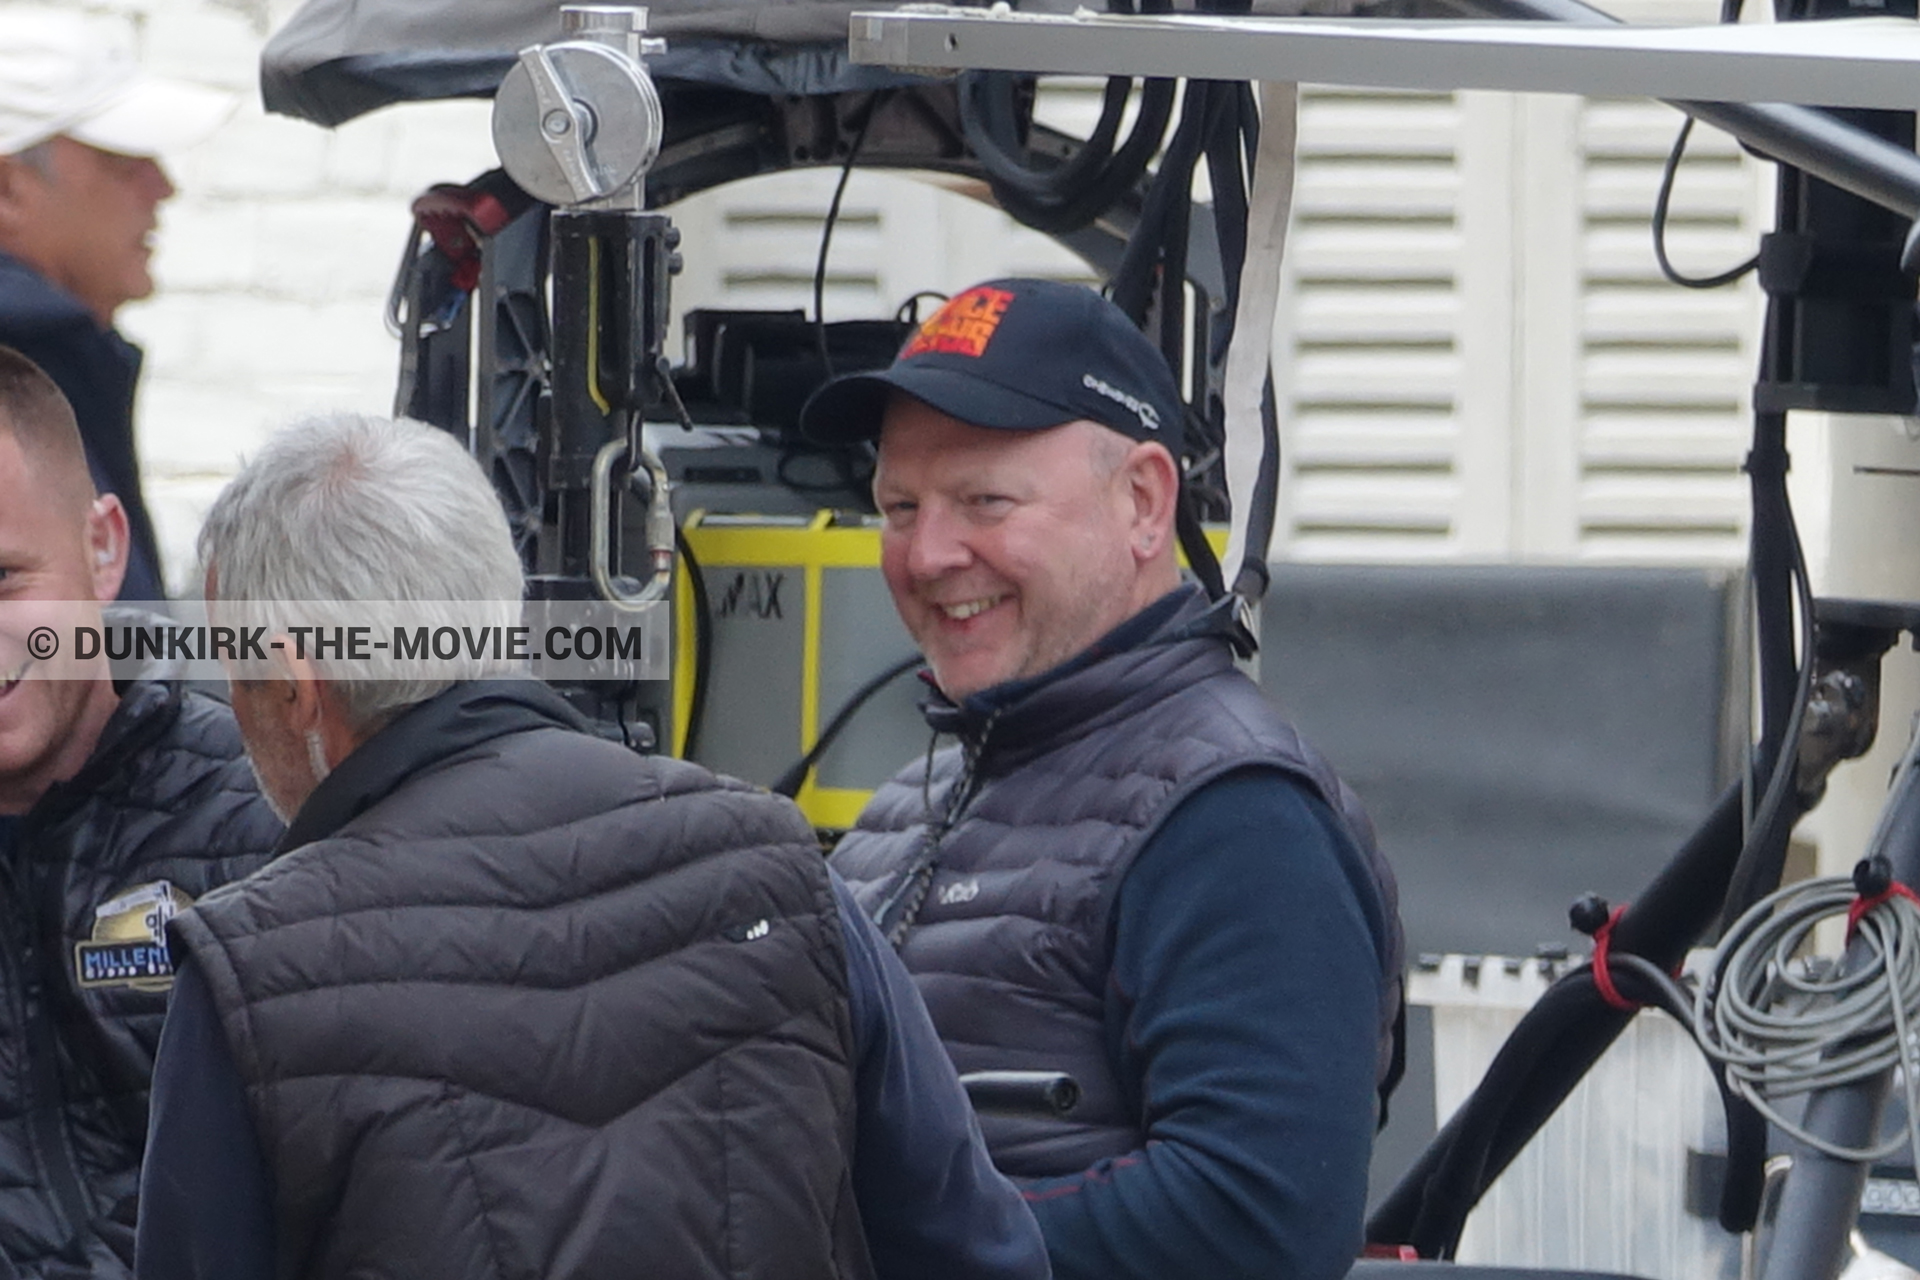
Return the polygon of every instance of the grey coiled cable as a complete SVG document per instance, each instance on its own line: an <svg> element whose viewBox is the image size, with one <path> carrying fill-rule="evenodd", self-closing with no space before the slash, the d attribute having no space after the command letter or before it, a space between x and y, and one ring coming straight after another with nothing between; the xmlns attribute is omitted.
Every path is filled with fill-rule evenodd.
<svg viewBox="0 0 1920 1280"><path fill-rule="evenodd" d="M1811 964L1794 958L1821 922L1846 915L1858 897L1854 881L1844 876L1803 881L1774 892L1743 914L1714 951L1694 1005L1695 1034L1704 1051L1723 1066L1728 1088L1748 1100L1769 1121L1801 1142L1838 1159L1876 1162L1907 1146L1920 1161L1920 1047L1914 1043L1912 1025L1920 1020L1920 905L1897 893L1861 917L1849 965ZM1900 1067L1907 1101L1907 1130L1870 1147L1851 1148L1811 1133L1782 1114L1776 1101L1870 1078L1895 1066Z"/></svg>

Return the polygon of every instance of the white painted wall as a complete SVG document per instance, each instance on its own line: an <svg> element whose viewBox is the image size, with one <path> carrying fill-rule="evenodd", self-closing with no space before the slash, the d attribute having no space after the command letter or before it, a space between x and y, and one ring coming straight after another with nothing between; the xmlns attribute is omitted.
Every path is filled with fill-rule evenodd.
<svg viewBox="0 0 1920 1280"><path fill-rule="evenodd" d="M241 101L233 117L212 140L168 161L179 195L162 209L154 298L125 308L119 326L148 353L136 417L147 488L171 584L184 587L199 519L244 452L287 417L321 407L390 412L398 348L381 323L382 304L409 225L408 201L432 181L466 178L493 164L483 103L446 103L378 113L333 132L264 113L258 101L257 59L268 30L294 8L288 0L68 0L87 11L127 25L146 64L158 72L230 89Z"/></svg>

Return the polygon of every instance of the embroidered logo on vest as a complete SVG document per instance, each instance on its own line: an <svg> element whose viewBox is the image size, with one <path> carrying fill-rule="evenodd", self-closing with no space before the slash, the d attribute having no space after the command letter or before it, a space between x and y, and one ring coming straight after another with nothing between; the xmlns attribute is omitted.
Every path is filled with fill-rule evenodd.
<svg viewBox="0 0 1920 1280"><path fill-rule="evenodd" d="M970 902L980 894L980 885L977 878L970 878L965 880L953 882L947 885L940 891L937 900L940 905L957 905Z"/></svg>
<svg viewBox="0 0 1920 1280"><path fill-rule="evenodd" d="M722 936L733 942L745 942L757 940L768 936L771 931L770 921L764 917L750 923L732 925L722 930Z"/></svg>
<svg viewBox="0 0 1920 1280"><path fill-rule="evenodd" d="M131 888L96 908L91 939L75 944L76 977L82 988L124 987L139 991L162 992L171 988L174 970L165 932L167 922L180 912L192 906L193 900L167 881L163 880Z"/></svg>

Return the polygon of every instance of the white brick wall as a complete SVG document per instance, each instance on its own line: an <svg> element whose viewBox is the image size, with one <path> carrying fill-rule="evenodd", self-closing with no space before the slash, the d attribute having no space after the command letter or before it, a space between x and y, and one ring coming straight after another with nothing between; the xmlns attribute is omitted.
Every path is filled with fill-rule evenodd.
<svg viewBox="0 0 1920 1280"><path fill-rule="evenodd" d="M398 351L381 322L381 311L407 229L409 200L433 181L461 181L493 165L485 103L435 103L373 114L335 131L263 113L257 89L258 54L268 32L293 10L292 0L78 0L78 8L129 24L140 56L155 71L234 90L242 99L234 117L211 141L168 161L179 195L163 208L154 299L124 309L119 327L148 352L137 418L147 489L172 586L183 589L191 564L191 544L201 516L244 452L288 417L321 408L390 411Z"/></svg>

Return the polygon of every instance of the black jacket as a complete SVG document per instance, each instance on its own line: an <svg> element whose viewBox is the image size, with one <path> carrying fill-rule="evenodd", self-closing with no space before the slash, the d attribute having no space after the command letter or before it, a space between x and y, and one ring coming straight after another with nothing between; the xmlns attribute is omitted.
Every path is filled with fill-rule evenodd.
<svg viewBox="0 0 1920 1280"><path fill-rule="evenodd" d="M126 1276L131 1270L136 1192L146 1133L147 1086L173 972L162 929L170 915L215 888L264 865L282 828L257 791L228 708L170 683L143 681L128 685L92 756L75 777L51 788L17 824L9 856L0 861L0 1274Z"/></svg>
<svg viewBox="0 0 1920 1280"><path fill-rule="evenodd" d="M74 408L96 490L117 495L127 511L132 542L120 599L131 601L153 601L165 598L157 544L141 488L141 476L132 423L135 388L142 364L141 351L112 330L102 330L83 304L17 260L0 253L0 344L14 348L39 365L54 381Z"/></svg>
<svg viewBox="0 0 1920 1280"><path fill-rule="evenodd" d="M851 1187L852 1049L843 945L832 887L809 826L788 802L676 760L641 756L588 734L560 699L531 681L456 686L408 712L358 748L307 799L274 866L172 921L219 1009L276 1191L277 1273L283 1277L395 1276L409 1280L644 1276L819 1280L869 1274Z"/></svg>

